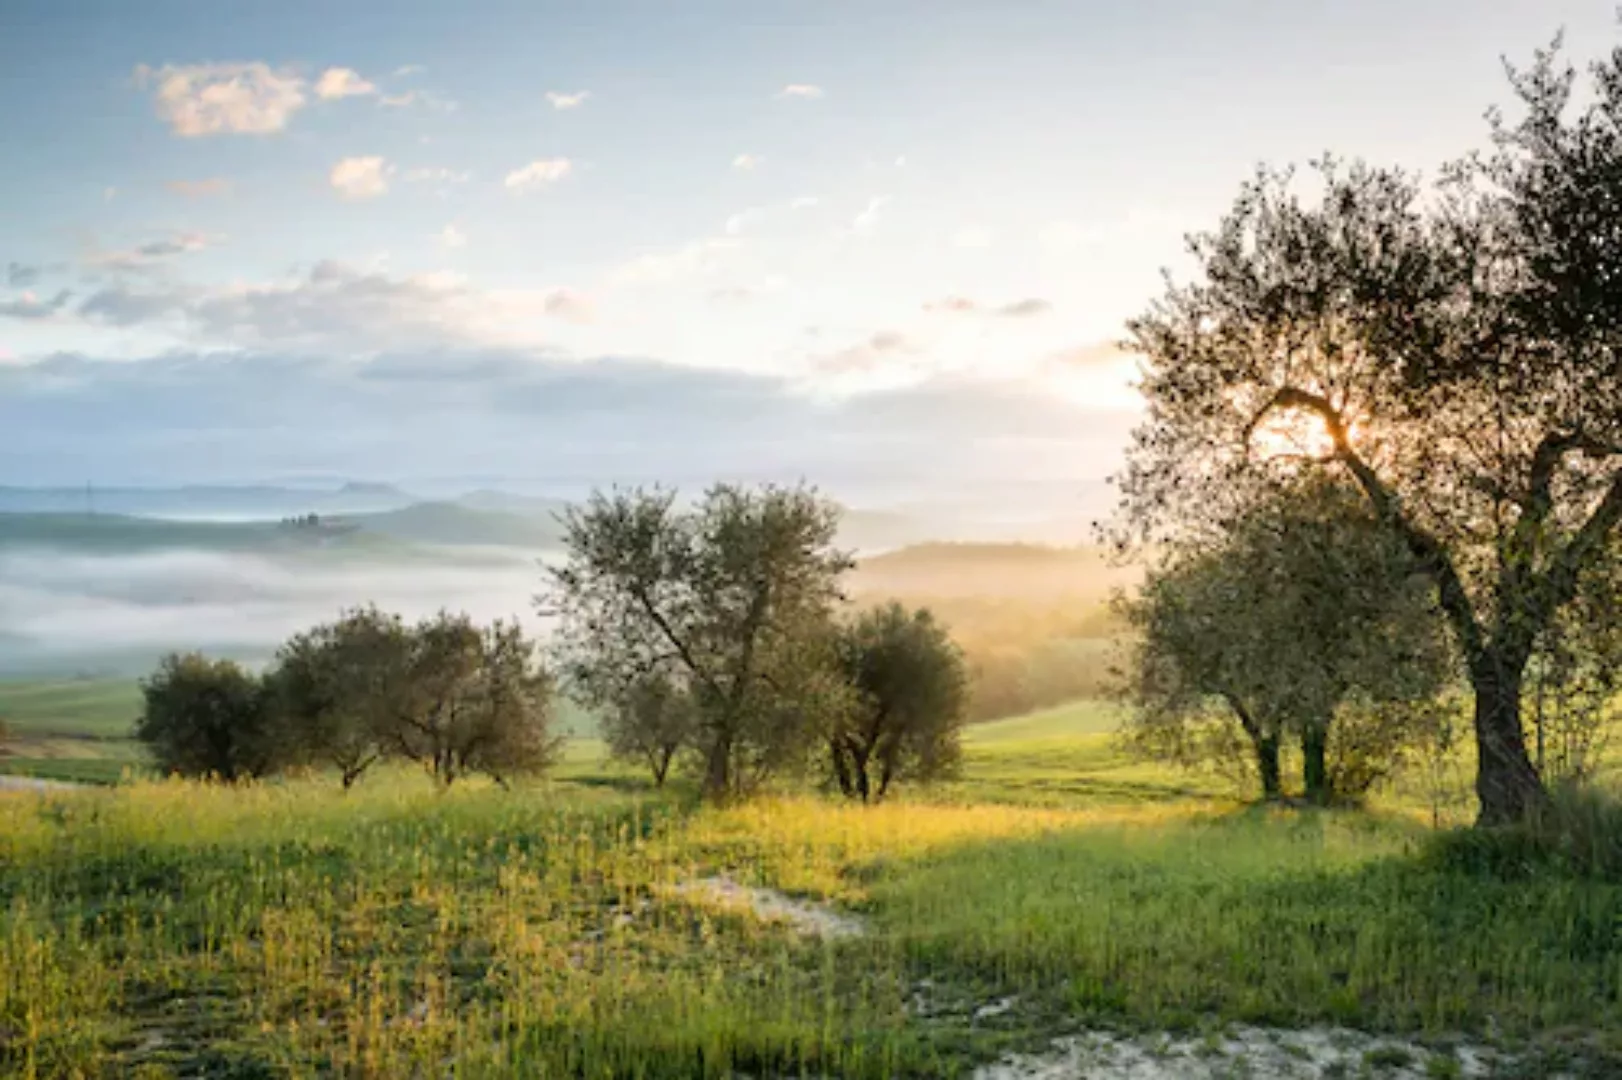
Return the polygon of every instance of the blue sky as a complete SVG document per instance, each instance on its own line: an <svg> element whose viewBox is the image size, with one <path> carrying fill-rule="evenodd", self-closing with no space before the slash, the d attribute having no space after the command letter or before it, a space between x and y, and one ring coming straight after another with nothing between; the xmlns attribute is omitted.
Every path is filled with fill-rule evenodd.
<svg viewBox="0 0 1622 1080"><path fill-rule="evenodd" d="M0 112L0 430L0 483L186 482L334 473L400 481L461 475L698 481L719 473L789 475L890 491L1017 473L1082 485L1109 472L1134 410L1129 364L1107 346L1157 290L1161 267L1181 268L1181 234L1211 224L1257 161L1296 162L1326 150L1425 169L1482 142L1482 109L1505 98L1499 56L1525 56L1563 26L1578 56L1616 40L1612 0L1396 0L1310 4L1271 0L673 2L233 4L12 0L0 8L0 60L9 106Z"/></svg>

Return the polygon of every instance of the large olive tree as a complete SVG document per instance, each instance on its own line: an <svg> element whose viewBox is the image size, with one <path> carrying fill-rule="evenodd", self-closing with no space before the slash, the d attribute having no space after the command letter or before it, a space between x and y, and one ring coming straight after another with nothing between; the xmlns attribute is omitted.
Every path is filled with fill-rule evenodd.
<svg viewBox="0 0 1622 1080"><path fill-rule="evenodd" d="M1622 515L1622 49L1593 66L1590 95L1574 101L1576 75L1551 49L1511 76L1517 115L1493 114L1491 149L1457 163L1429 186L1399 171L1322 160L1310 195L1298 190L1290 173L1260 172L1214 231L1190 239L1199 274L1187 284L1175 284L1130 326L1130 347L1145 356L1142 387L1149 406L1121 478L1124 532L1136 540L1166 536L1233 509L1249 475L1302 466L1334 470L1354 482L1390 533L1404 543L1437 589L1473 691L1480 824L1516 821L1547 797L1527 750L1521 722L1522 681L1539 636L1575 597L1583 574L1604 557Z"/></svg>
<svg viewBox="0 0 1622 1080"><path fill-rule="evenodd" d="M770 776L802 765L822 722L820 704L827 696L833 606L839 599L839 577L853 562L833 546L839 509L810 489L767 486L752 490L724 484L712 487L692 508L679 507L672 492L634 490L596 495L564 516L565 564L550 571L550 588L537 600L542 611L558 617L557 648L565 678L598 701L623 700L649 678L678 677L696 710L690 740L702 763L705 792L716 800L742 794Z"/></svg>

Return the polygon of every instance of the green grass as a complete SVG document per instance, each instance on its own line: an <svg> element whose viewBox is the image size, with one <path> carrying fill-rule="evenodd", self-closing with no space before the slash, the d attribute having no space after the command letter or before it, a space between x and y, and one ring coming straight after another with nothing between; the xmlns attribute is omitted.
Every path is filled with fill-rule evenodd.
<svg viewBox="0 0 1622 1080"><path fill-rule="evenodd" d="M452 1058L471 1077L954 1076L1010 1047L1040 1048L1050 1036L1086 1026L1165 1030L1247 1021L1289 1027L1327 1022L1438 1042L1460 1035L1531 1043L1577 1076L1617 1076L1622 1056L1622 881L1559 871L1500 874L1482 860L1436 857L1418 815L1399 801L1371 812L1266 812L1240 806L1218 785L1120 757L1109 708L1083 704L970 729L962 780L866 809L799 793L723 810L699 808L685 783L656 794L638 769L606 763L600 741L574 738L550 777L503 791L474 780L438 794L417 769L378 769L346 796L329 777L229 789L150 780L68 794L0 796L0 1076L441 1075ZM718 872L861 917L866 937L823 942L672 886ZM123 768L113 755L84 761L27 760L25 768ZM68 691L37 688L20 696L60 713ZM975 1020L976 1006L1012 996L1018 1005L993 1019Z"/></svg>
<svg viewBox="0 0 1622 1080"><path fill-rule="evenodd" d="M128 739L142 707L137 682L132 679L92 679L55 681L0 681L0 719L14 734L22 736L63 736L99 739Z"/></svg>

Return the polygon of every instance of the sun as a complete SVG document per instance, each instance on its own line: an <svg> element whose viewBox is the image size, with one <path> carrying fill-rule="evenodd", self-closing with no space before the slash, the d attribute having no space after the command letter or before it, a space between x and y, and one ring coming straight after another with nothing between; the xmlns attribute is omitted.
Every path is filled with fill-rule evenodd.
<svg viewBox="0 0 1622 1080"><path fill-rule="evenodd" d="M1274 410L1251 432L1249 444L1251 452L1260 460L1267 461L1286 459L1326 459L1334 455L1336 446L1322 418L1306 409Z"/></svg>

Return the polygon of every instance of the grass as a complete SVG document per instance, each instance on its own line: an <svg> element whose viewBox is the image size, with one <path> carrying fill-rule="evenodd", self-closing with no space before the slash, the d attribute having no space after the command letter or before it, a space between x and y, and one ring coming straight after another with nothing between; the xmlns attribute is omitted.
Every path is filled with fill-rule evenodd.
<svg viewBox="0 0 1622 1080"><path fill-rule="evenodd" d="M14 734L22 736L67 736L97 739L128 739L141 709L141 699L136 681L132 679L85 679L53 681L0 681L0 719Z"/></svg>
<svg viewBox="0 0 1622 1080"><path fill-rule="evenodd" d="M962 782L867 809L798 794L727 809L700 808L683 787L655 794L637 771L603 764L601 743L577 738L550 778L503 791L474 781L441 795L413 770L381 770L345 796L327 779L286 781L233 790L146 780L77 793L0 797L0 1076L442 1075L485 1077L953 1076L1009 1047L1033 1047L1081 1025L1176 1031L1244 1021L1289 1027L1328 1022L1396 1035L1530 1040L1571 1075L1614 1076L1622 1065L1622 879L1545 864L1518 874L1443 846L1401 806L1364 813L1259 811L1236 804L1217 787L1124 760L1111 747L1109 710L1086 704L971 729ZM821 941L673 886L717 874L855 914L869 927L864 938ZM978 1007L1008 999L1013 1007L976 1018Z"/></svg>

